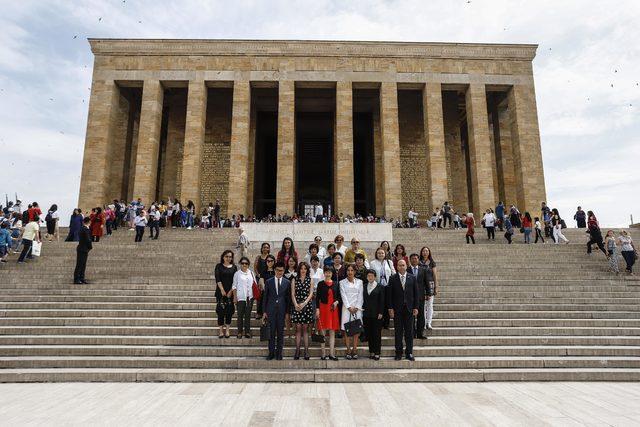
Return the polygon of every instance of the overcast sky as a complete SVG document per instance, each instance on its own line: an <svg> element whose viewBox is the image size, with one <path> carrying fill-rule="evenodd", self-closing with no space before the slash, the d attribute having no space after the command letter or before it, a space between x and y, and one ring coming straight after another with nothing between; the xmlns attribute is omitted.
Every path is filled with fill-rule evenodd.
<svg viewBox="0 0 640 427"><path fill-rule="evenodd" d="M0 198L16 193L24 200L36 200L45 208L55 201L61 208L65 218L77 202L93 61L87 37L311 39L524 43L540 44L534 66L548 203L559 208L564 217L571 218L577 204L595 211L604 226L627 226L630 214L635 214L635 222L640 222L640 0L595 1L585 0L513 0L301 1L159 1L118 0L104 1L20 1L3 1L0 28Z"/></svg>

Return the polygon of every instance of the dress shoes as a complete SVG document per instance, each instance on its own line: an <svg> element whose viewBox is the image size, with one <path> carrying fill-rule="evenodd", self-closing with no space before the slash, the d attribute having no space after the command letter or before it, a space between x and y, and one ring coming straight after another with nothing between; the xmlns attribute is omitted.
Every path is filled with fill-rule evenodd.
<svg viewBox="0 0 640 427"><path fill-rule="evenodd" d="M90 282L86 280L82 280L82 284L88 284L86 285L90 284Z"/></svg>
<svg viewBox="0 0 640 427"><path fill-rule="evenodd" d="M80 285L85 284L81 281L75 280L73 283L77 285Z"/></svg>
<svg viewBox="0 0 640 427"><path fill-rule="evenodd" d="M403 360L402 359L402 355L400 354L396 354L395 359L397 361Z"/></svg>
<svg viewBox="0 0 640 427"><path fill-rule="evenodd" d="M283 356L281 355L277 355L276 358L276 360L283 360Z"/></svg>
<svg viewBox="0 0 640 427"><path fill-rule="evenodd" d="M413 361L415 361L415 359L413 355L412 354L408 354L406 357L406 360Z"/></svg>
<svg viewBox="0 0 640 427"><path fill-rule="evenodd" d="M273 354L269 354L266 359L267 360L273 360L275 357L275 355Z"/></svg>

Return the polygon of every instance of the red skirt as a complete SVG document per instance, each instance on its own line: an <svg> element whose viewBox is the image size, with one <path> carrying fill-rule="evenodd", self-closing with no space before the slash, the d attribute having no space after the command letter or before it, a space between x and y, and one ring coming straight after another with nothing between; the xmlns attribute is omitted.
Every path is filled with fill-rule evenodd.
<svg viewBox="0 0 640 427"><path fill-rule="evenodd" d="M328 304L320 303L319 305L319 309L318 330L330 330L339 331L341 327L340 322L339 312L339 308L337 306L333 311L331 308L334 302L333 292L328 292Z"/></svg>

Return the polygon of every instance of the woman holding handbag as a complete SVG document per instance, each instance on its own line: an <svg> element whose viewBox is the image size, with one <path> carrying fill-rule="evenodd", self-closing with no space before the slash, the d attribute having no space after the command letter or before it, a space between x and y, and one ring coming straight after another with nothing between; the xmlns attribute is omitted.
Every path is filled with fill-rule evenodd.
<svg viewBox="0 0 640 427"><path fill-rule="evenodd" d="M618 238L618 242L621 249L621 253L625 261L626 265L626 271L629 275L633 275L633 266L635 262L638 257L638 255L631 237L627 231L628 230L622 230L620 235Z"/></svg>
<svg viewBox="0 0 640 427"><path fill-rule="evenodd" d="M244 331L244 338L252 338L250 326L251 314L254 298L253 292L255 280L255 276L249 268L250 262L248 257L242 257L239 262L240 266L240 270L238 270L234 273L232 286L234 302L237 308L237 329L238 327L237 338L241 340Z"/></svg>
<svg viewBox="0 0 640 427"><path fill-rule="evenodd" d="M382 286L386 290L389 278L396 272L391 261L387 256L387 252L383 246L380 246L375 253L375 259L370 262L370 267L375 271L378 285ZM389 328L390 318L387 308L384 310L382 326L385 330Z"/></svg>
<svg viewBox="0 0 640 427"><path fill-rule="evenodd" d="M214 271L216 286L216 290L215 294L217 303L216 312L218 315L219 338L230 338L230 330L231 320L235 310L232 298L233 294L233 281L237 268L233 261L234 253L230 250L225 250L222 254L219 262L216 266Z"/></svg>
<svg viewBox="0 0 640 427"><path fill-rule="evenodd" d="M381 347L381 337L383 313L385 311L385 289L376 282L376 273L374 269L369 269L366 274L367 284L363 290L363 306L364 312L363 317L365 334L368 339L369 358L377 361L380 359Z"/></svg>
<svg viewBox="0 0 640 427"><path fill-rule="evenodd" d="M363 282L355 277L356 269L352 263L346 267L346 278L340 282L340 293L342 301L342 330L346 332L344 334L346 350L346 359L351 360L358 360L357 348L359 337L359 333L355 333L350 336L347 332L346 324L353 321L362 320L363 294Z"/></svg>
<svg viewBox="0 0 640 427"><path fill-rule="evenodd" d="M311 278L309 274L310 266L305 262L301 262L298 266L297 276L293 280L291 288L291 298L293 309L291 313L291 320L296 328L296 348L294 360L300 359L300 349L302 337L304 339L304 360L309 360L308 350L309 346L309 325L313 323L314 317L314 313L312 301L313 293Z"/></svg>
<svg viewBox="0 0 640 427"><path fill-rule="evenodd" d="M328 358L333 361L337 361L338 359L335 354L335 335L336 331L340 330L340 320L338 308L340 301L340 289L338 284L332 280L333 270L330 266L325 266L323 270L324 279L318 282L316 293L316 316L318 325L318 329L323 336L329 335L329 354ZM327 360L324 341L321 346L322 353L321 360Z"/></svg>

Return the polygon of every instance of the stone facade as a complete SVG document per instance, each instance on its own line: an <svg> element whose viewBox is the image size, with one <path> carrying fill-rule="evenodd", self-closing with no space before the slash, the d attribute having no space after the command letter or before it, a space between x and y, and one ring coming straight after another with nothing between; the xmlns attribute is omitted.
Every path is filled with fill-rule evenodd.
<svg viewBox="0 0 640 427"><path fill-rule="evenodd" d="M479 213L501 199L524 210L534 210L546 198L532 67L536 45L300 41L175 40L90 39L95 59L79 204L84 210L116 198L142 198L145 202L170 197L194 201L198 209L218 198L227 214L253 214L256 200L265 199L254 195L255 168L261 163L276 169L274 213L299 212L300 165L296 164L300 148L296 138L296 116L299 108L325 108L334 115L333 156L318 161L333 163L333 174L326 182L332 189L332 210L351 214L355 212L354 167L354 137L354 92L361 89L376 90L380 98L368 112L372 148L365 150L374 168L371 201L377 214L399 219L412 205L425 219L447 199L457 210ZM277 147L272 158L256 157L256 144L260 130L252 92L258 88L273 88L277 94ZM297 89L332 89L334 106L297 104Z"/></svg>

